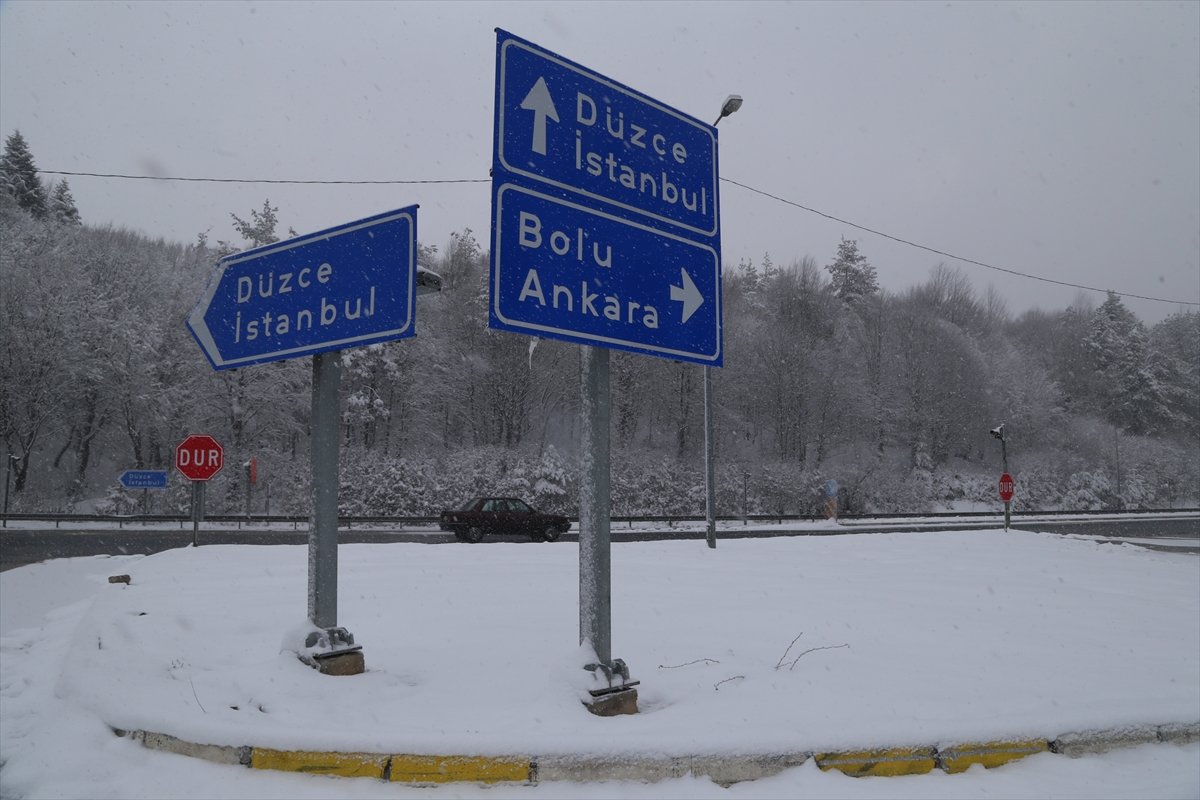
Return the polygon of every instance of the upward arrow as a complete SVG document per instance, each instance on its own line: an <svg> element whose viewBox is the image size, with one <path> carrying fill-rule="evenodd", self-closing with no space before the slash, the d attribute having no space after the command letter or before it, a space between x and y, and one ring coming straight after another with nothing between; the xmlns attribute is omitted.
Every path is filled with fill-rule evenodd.
<svg viewBox="0 0 1200 800"><path fill-rule="evenodd" d="M703 303L704 299L685 269L681 268L681 278L682 286L670 285L670 300L683 302L681 324L686 322Z"/></svg>
<svg viewBox="0 0 1200 800"><path fill-rule="evenodd" d="M534 112L532 151L542 155L546 155L546 124L547 118L559 123L559 117L544 78L539 77L537 81L522 102L520 108Z"/></svg>

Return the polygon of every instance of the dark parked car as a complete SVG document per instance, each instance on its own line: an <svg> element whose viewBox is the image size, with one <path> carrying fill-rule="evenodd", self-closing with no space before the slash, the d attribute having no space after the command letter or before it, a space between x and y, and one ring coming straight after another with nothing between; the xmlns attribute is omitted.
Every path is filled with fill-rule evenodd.
<svg viewBox="0 0 1200 800"><path fill-rule="evenodd" d="M477 543L487 534L526 535L534 541L554 541L570 528L570 520L564 516L539 512L520 499L499 497L479 497L471 500L457 510L446 510L441 513L440 522L441 529L453 532L458 540Z"/></svg>

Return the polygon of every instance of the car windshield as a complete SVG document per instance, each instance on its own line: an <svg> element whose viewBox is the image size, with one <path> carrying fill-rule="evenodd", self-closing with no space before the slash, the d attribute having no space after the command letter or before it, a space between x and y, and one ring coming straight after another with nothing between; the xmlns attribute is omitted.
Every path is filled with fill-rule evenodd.
<svg viewBox="0 0 1200 800"><path fill-rule="evenodd" d="M511 511L526 513L532 511L531 507L523 501L519 499L513 499L509 501L509 507Z"/></svg>
<svg viewBox="0 0 1200 800"><path fill-rule="evenodd" d="M482 498L474 497L461 504L457 510L462 511L467 511L474 510L480 502Z"/></svg>

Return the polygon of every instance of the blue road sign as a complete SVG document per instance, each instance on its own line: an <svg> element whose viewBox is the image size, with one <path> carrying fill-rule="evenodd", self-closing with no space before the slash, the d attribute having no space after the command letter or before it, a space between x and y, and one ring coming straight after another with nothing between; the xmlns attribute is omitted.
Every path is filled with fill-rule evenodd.
<svg viewBox="0 0 1200 800"><path fill-rule="evenodd" d="M533 335L567 339L679 359L712 361L720 357L720 266L717 252L706 244L512 184L500 186L496 200L496 249L491 317L505 328Z"/></svg>
<svg viewBox="0 0 1200 800"><path fill-rule="evenodd" d="M405 208L225 257L186 323L215 370L235 368L414 336L417 205Z"/></svg>
<svg viewBox="0 0 1200 800"><path fill-rule="evenodd" d="M497 77L494 133L490 327L718 366L723 363L717 141L716 128L558 55L497 28Z"/></svg>
<svg viewBox="0 0 1200 800"><path fill-rule="evenodd" d="M166 489L168 481L168 472L164 470L126 470L121 474L119 481L126 489Z"/></svg>

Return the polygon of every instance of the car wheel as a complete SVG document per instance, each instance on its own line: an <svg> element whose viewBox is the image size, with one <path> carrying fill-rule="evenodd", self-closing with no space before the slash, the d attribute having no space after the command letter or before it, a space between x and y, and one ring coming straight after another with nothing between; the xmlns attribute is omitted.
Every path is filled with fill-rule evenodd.
<svg viewBox="0 0 1200 800"><path fill-rule="evenodd" d="M555 526L548 526L544 532L543 537L546 542L553 542L557 541L560 535L559 529Z"/></svg>
<svg viewBox="0 0 1200 800"><path fill-rule="evenodd" d="M464 535L465 542L474 543L479 543L483 538L484 533L482 528L478 526L470 526Z"/></svg>

